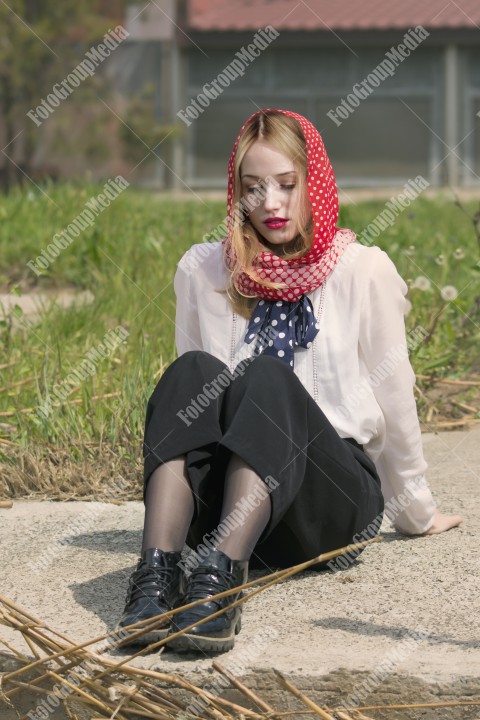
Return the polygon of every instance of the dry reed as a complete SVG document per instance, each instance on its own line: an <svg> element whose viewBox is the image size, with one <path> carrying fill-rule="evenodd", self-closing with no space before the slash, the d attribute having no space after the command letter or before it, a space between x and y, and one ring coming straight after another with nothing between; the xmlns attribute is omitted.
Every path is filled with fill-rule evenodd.
<svg viewBox="0 0 480 720"><path fill-rule="evenodd" d="M0 675L0 702L14 709L19 693L25 691L38 696L40 702L46 698L54 707L62 703L68 720L79 720L78 712L92 720L132 720L136 718L150 718L154 720L170 720L174 718L209 720L274 720L305 715L320 717L324 720L371 720L362 711L408 708L451 707L459 705L480 705L480 701L438 703L337 709L319 705L303 693L278 671L274 671L279 684L302 704L302 710L278 711L215 660L211 666L247 699L249 706L245 706L195 685L180 675L136 667L130 664L135 657L153 649L162 649L167 640L152 644L116 663L105 654L116 645L117 632L113 631L79 644L0 594L0 624L17 631L24 641L27 649L17 649L0 636L0 642L6 650L0 652L2 659L15 667ZM377 538L326 553L306 562L271 574L241 586L243 594L236 603L244 603L258 593L307 568L352 550L359 549L383 538ZM165 620L163 615L130 626L137 639L157 627ZM173 615L185 608L203 602L200 600L172 611L167 615ZM213 597L219 598L238 592L237 588ZM90 648L103 642L105 646L96 652ZM246 593L254 585L260 586Z"/></svg>

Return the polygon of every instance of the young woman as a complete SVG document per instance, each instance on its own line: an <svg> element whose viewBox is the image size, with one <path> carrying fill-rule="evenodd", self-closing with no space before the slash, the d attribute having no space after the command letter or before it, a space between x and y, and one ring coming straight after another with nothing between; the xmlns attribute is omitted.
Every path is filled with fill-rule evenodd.
<svg viewBox="0 0 480 720"><path fill-rule="evenodd" d="M198 626L194 623L233 603L238 594L211 602L212 595L245 583L249 568L288 567L350 543L354 537L377 534L387 502L397 530L408 535L438 533L458 525L462 518L439 513L425 479L425 462L413 389L415 377L408 358L404 320L406 286L385 251L360 244L351 230L337 228L338 198L334 174L319 133L306 118L292 112L270 109L256 112L243 124L233 148L228 168L227 233L221 241L194 244L180 260L175 277L177 359L165 370L148 403L144 439L145 523L141 558L130 580L127 602L119 628L201 598L206 602L176 615L171 625L143 638L146 643L193 624L193 628L167 644L175 650L219 652L232 648L240 626L241 608L236 607ZM185 542L196 551L192 559L182 562L181 552Z"/></svg>

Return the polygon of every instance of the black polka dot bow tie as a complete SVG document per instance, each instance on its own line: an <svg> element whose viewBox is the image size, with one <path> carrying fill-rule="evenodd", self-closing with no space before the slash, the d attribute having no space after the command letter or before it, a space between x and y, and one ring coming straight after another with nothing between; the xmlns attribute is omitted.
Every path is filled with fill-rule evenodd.
<svg viewBox="0 0 480 720"><path fill-rule="evenodd" d="M257 336L255 353L271 355L280 359L293 368L294 364L294 346L301 346L307 348L311 347L313 341L319 330L319 325L314 315L311 301L304 293L299 300L295 301L260 299L251 316L244 340L248 345Z"/></svg>

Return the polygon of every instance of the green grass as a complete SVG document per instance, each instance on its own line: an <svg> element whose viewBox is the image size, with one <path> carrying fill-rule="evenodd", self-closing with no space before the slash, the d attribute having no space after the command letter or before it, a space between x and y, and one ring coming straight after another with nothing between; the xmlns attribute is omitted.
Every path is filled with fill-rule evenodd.
<svg viewBox="0 0 480 720"><path fill-rule="evenodd" d="M17 447L48 446L70 449L73 454L83 443L105 443L121 448L128 458L138 461L146 402L161 372L175 359L173 277L178 260L188 247L197 242L224 219L225 202L171 201L129 188L97 217L95 224L65 249L42 276L37 278L27 266L51 240L53 234L65 228L82 210L87 200L102 190L102 186L66 185L44 188L51 200L38 192L17 191L0 199L0 284L19 293L36 283L38 289L69 286L92 291L95 297L93 304L71 310L52 309L35 328L12 331L9 321L3 320L0 329L2 344L2 391L0 425L6 439ZM410 283L418 276L427 276L431 282L430 291L408 290L412 308L407 318L408 330L420 325L433 332L431 338L416 349L410 358L416 372L458 377L472 370L478 346L480 317L464 320L478 294L478 245L470 220L451 202L417 199L375 242L389 254L403 278ZM45 421L34 412L55 383L61 382L110 329L120 324L130 332L127 342L98 364L96 373L80 384L71 397L81 403L64 402ZM383 200L343 207L338 225L360 232L385 208ZM455 301L445 304L438 288L453 284L460 293ZM97 400L91 398L117 392L114 397ZM463 252L464 258L454 258L455 249ZM471 213L476 209L473 203L466 205ZM435 261L442 254L444 264Z"/></svg>

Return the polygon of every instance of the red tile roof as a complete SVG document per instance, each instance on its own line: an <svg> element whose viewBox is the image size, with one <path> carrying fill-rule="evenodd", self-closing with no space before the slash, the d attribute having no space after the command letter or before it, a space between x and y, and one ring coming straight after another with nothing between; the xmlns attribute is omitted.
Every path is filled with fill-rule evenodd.
<svg viewBox="0 0 480 720"><path fill-rule="evenodd" d="M368 30L405 29L419 25L435 29L443 28L456 29L463 28L480 29L480 0L254 0L234 0L230 2L223 0L188 0L188 16L187 23L190 29L199 31L256 30L269 24L279 30Z"/></svg>

